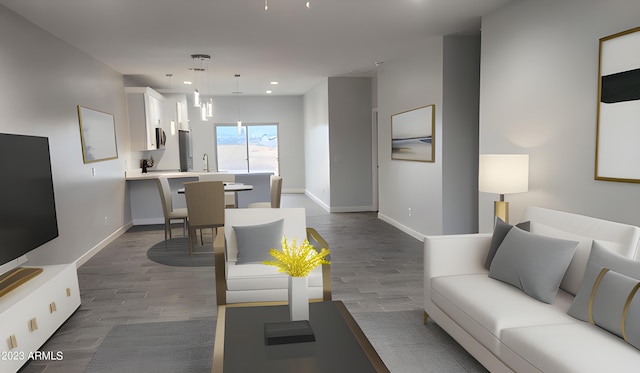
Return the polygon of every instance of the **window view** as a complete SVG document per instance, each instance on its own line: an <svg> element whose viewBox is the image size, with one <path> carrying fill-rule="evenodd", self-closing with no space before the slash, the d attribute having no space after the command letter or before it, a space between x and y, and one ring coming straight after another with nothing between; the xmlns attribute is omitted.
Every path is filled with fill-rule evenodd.
<svg viewBox="0 0 640 373"><path fill-rule="evenodd" d="M241 126L240 134L236 125L216 125L215 130L217 153L218 170L223 171L236 172L240 173L245 172L272 172L278 175L278 126L275 124L250 124Z"/></svg>

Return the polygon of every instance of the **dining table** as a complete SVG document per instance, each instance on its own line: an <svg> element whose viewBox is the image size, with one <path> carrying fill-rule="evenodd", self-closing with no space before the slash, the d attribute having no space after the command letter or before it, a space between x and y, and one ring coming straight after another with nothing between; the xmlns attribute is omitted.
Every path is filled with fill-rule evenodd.
<svg viewBox="0 0 640 373"><path fill-rule="evenodd" d="M224 191L227 192L231 192L248 191L253 189L253 185L246 184L232 183L226 183L225 181L224 186ZM184 194L185 192L185 188L183 187L178 189L178 193L180 194Z"/></svg>
<svg viewBox="0 0 640 373"><path fill-rule="evenodd" d="M238 183L224 182L224 191L227 192L234 192L235 196L235 206L237 206L237 198L238 192L247 191L253 190L253 185L249 184ZM183 194L185 193L185 189L186 188L182 187L178 189L178 194Z"/></svg>

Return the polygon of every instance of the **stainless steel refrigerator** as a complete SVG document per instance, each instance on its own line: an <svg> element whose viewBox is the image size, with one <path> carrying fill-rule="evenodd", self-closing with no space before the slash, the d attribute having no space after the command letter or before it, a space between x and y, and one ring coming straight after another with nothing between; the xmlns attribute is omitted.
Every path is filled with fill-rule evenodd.
<svg viewBox="0 0 640 373"><path fill-rule="evenodd" d="M189 131L179 130L179 143L180 165L180 172L186 172L193 169L192 145Z"/></svg>

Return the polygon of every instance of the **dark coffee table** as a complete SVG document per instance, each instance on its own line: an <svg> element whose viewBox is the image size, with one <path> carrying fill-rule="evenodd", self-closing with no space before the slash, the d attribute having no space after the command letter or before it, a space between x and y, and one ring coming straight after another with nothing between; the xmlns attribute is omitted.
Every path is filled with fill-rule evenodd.
<svg viewBox="0 0 640 373"><path fill-rule="evenodd" d="M310 322L316 338L315 342L296 343L266 346L264 336L264 324L270 322L287 321L289 317L287 305L254 306L250 307L222 306L218 307L218 318L216 332L213 363L213 373L275 372L279 373L294 372L340 373L390 372L382 361L342 302L338 301L310 302Z"/></svg>

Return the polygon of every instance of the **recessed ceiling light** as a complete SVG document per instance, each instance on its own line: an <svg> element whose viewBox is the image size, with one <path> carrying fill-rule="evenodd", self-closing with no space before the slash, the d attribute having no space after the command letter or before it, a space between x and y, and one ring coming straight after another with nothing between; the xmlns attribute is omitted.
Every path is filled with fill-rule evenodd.
<svg viewBox="0 0 640 373"><path fill-rule="evenodd" d="M273 92L271 90L267 90L266 92L267 94L271 94Z"/></svg>
<svg viewBox="0 0 640 373"><path fill-rule="evenodd" d="M273 81L269 83L272 85L277 85L280 83L276 81Z"/></svg>
<svg viewBox="0 0 640 373"><path fill-rule="evenodd" d="M190 81L184 81L183 83L186 85L192 85L192 82Z"/></svg>

